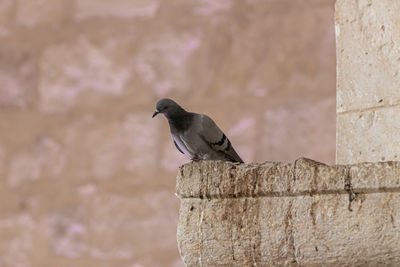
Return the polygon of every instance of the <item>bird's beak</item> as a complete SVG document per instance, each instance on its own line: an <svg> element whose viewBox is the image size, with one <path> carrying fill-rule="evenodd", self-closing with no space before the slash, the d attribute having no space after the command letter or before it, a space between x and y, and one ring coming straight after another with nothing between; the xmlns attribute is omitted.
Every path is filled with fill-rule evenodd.
<svg viewBox="0 0 400 267"><path fill-rule="evenodd" d="M159 110L158 112L157 108L152 116L153 119L158 113L159 115Z"/></svg>

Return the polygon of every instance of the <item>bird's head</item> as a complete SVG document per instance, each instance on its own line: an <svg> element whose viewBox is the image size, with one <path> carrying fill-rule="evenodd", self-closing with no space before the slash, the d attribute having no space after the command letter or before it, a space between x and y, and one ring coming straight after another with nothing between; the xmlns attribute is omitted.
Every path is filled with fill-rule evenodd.
<svg viewBox="0 0 400 267"><path fill-rule="evenodd" d="M152 117L154 117L160 113L169 118L175 115L177 115L184 110L174 101L171 99L165 98L160 100L159 100L156 105L156 109Z"/></svg>

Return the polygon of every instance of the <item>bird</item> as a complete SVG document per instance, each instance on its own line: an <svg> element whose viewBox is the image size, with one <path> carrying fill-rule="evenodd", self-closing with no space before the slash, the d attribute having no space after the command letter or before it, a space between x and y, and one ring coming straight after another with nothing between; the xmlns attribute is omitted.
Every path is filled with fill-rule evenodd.
<svg viewBox="0 0 400 267"><path fill-rule="evenodd" d="M229 140L223 132L208 115L188 112L173 100L168 98L163 98L157 102L155 111L151 118L153 118L161 113L165 116L169 124L171 136L176 147L180 152L184 154L193 161L208 160L219 160L244 163L240 156L237 153Z"/></svg>

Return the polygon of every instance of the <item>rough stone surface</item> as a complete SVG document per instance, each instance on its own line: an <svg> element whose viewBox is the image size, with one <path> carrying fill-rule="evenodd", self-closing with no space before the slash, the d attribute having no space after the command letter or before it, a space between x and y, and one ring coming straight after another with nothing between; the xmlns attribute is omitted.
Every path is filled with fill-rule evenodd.
<svg viewBox="0 0 400 267"><path fill-rule="evenodd" d="M179 166L189 161L172 144L166 119L159 117L151 119L155 104L160 97L168 96L175 99L188 109L210 115L228 136L245 162L291 161L302 155L333 164L335 157L335 67L334 0L247 0L243 1L221 0L172 0L0 0L0 266L13 267L47 266L102 267L182 267L183 263L179 255L176 241L179 201L174 195L176 173ZM297 190L305 190L300 183Z"/></svg>
<svg viewBox="0 0 400 267"><path fill-rule="evenodd" d="M105 0L77 0L76 15L77 19L84 19L102 17L108 17L113 16L119 18L128 18L141 17L145 18L154 16L155 15L159 5L159 0L117 0L112 2Z"/></svg>
<svg viewBox="0 0 400 267"><path fill-rule="evenodd" d="M400 127L400 122L397 118L400 111L400 106L394 106L390 108L371 109L343 114L338 116L338 122L341 126L337 130L337 159L339 163L350 162L348 163L364 162L368 161L375 162L390 160L400 160L400 151L397 145L400 140L398 134Z"/></svg>
<svg viewBox="0 0 400 267"><path fill-rule="evenodd" d="M14 19L13 14L13 0L4 0L0 2L0 38L6 37L7 36L11 34L13 26Z"/></svg>
<svg viewBox="0 0 400 267"><path fill-rule="evenodd" d="M365 163L329 166L301 157L293 163L287 164L268 162L261 164L238 164L214 161L187 164L181 167L177 177L177 195L181 199L180 216L178 228L178 244L182 258L187 266L264 266L268 265L335 266L387 265L394 266L400 264L400 211L399 207L400 201L399 162Z"/></svg>
<svg viewBox="0 0 400 267"><path fill-rule="evenodd" d="M29 107L35 100L35 91L37 83L37 70L35 58L32 54L19 51L14 48L5 46L0 47L0 108L15 107Z"/></svg>
<svg viewBox="0 0 400 267"><path fill-rule="evenodd" d="M80 94L86 91L92 91L114 95L121 95L129 77L129 61L121 60L118 62L119 47L112 41L107 42L99 46L92 44L87 38L79 37L77 41L71 44L64 44L51 47L46 49L41 60L40 71L43 73L40 80L39 93L40 107L43 111L50 112L61 112L70 108L76 101ZM63 62L63 64L58 63Z"/></svg>
<svg viewBox="0 0 400 267"><path fill-rule="evenodd" d="M400 135L398 130L399 124L398 113L400 97L399 85L400 81L400 31L400 23L398 14L400 13L400 2L387 0L373 0L357 1L337 0L336 5L336 10L337 74L337 163L346 164L367 161L373 161L398 160L399 154Z"/></svg>
<svg viewBox="0 0 400 267"><path fill-rule="evenodd" d="M43 25L48 25L53 26L66 21L71 14L69 11L71 10L71 1L63 1L41 0L32 1L26 0L18 0L18 11L16 17L17 24L27 27L32 28L36 26Z"/></svg>
<svg viewBox="0 0 400 267"><path fill-rule="evenodd" d="M18 153L12 158L9 166L8 183L11 187L17 187L29 181L33 181L43 177L55 178L60 175L65 167L67 159L67 155L62 147L53 140L47 137L43 137L38 140L35 140L34 144L26 151Z"/></svg>

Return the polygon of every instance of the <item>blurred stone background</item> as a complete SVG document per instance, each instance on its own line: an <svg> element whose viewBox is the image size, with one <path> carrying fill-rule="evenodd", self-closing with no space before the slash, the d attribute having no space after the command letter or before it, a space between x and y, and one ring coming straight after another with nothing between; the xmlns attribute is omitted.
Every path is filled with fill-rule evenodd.
<svg viewBox="0 0 400 267"><path fill-rule="evenodd" d="M182 266L176 243L176 230L179 200L174 196L177 167L188 160L176 150L170 138L166 120L161 117L150 119L158 98L167 96L175 99L189 110L209 114L227 134L244 161L291 161L301 156L332 164L335 156L335 63L334 0L193 0L113 0L0 0L0 176L0 266Z"/></svg>

